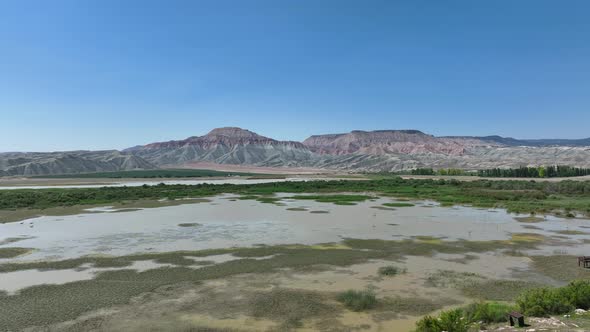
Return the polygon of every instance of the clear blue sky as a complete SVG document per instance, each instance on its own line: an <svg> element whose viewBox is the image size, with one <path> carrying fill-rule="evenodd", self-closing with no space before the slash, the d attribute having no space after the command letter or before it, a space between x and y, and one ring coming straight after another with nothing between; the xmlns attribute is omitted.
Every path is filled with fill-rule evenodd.
<svg viewBox="0 0 590 332"><path fill-rule="evenodd" d="M5 0L0 1L0 151L36 151L122 148L138 144L203 134L217 126L240 126L274 138L300 140L314 134L380 129L417 129L436 135L499 135L523 138L578 138L590 136L590 1L518 0L473 1L469 0L348 1L344 0L243 1L55 0L51 1Z"/></svg>

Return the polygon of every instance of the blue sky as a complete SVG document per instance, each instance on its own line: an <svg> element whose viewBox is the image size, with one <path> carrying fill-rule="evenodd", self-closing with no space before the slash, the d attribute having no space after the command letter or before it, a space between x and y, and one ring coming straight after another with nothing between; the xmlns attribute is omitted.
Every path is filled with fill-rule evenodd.
<svg viewBox="0 0 590 332"><path fill-rule="evenodd" d="M499 135L523 138L578 138L590 136L590 2L537 0L459 1L364 1L330 0L256 1L162 1L56 0L52 1L0 0L0 151L37 151L121 148L151 142L204 134L214 127L240 126L277 139L301 140L312 134L381 129L417 129L436 135Z"/></svg>

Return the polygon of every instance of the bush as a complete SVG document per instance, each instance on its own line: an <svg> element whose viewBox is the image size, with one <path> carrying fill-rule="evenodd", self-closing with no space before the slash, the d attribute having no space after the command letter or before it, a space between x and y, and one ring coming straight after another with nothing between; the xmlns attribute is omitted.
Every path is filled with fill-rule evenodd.
<svg viewBox="0 0 590 332"><path fill-rule="evenodd" d="M575 307L574 309L582 309L586 310L590 309L590 280L576 280L571 282L566 286L560 289L561 295L569 301L571 305Z"/></svg>
<svg viewBox="0 0 590 332"><path fill-rule="evenodd" d="M357 291L353 290L349 290L338 295L337 300L342 303L351 310L356 311L361 311L370 309L375 307L377 300L375 294L370 290Z"/></svg>
<svg viewBox="0 0 590 332"><path fill-rule="evenodd" d="M478 303L473 303L465 307L464 311L466 319L471 322L496 323L505 322L507 319L507 313L508 313L514 310L514 307L506 304L495 302L480 302Z"/></svg>
<svg viewBox="0 0 590 332"><path fill-rule="evenodd" d="M426 316L419 320L416 324L416 332L440 332L442 331L439 325L438 319L435 317L430 316Z"/></svg>
<svg viewBox="0 0 590 332"><path fill-rule="evenodd" d="M557 288L551 288L544 287L540 288L537 288L524 291L517 299L517 303L522 313L526 315L541 317L548 316L554 314L563 314L571 311L575 309L569 300L564 296L564 292Z"/></svg>
<svg viewBox="0 0 590 332"><path fill-rule="evenodd" d="M423 318L416 323L416 332L441 332L445 331L462 332L466 332L469 330L470 322L464 318L464 312L460 309L455 309L453 310L445 311L441 312L438 318L435 318L431 316L427 316Z"/></svg>
<svg viewBox="0 0 590 332"><path fill-rule="evenodd" d="M576 280L571 282L567 286L559 288L542 288L532 289L524 292L518 297L517 302L520 309L524 313L533 316L547 316L557 314L564 314L578 308L586 310L590 308L590 280Z"/></svg>
<svg viewBox="0 0 590 332"><path fill-rule="evenodd" d="M399 268L395 266L390 266L392 265L388 266L387 266L379 268L378 273L383 276L394 276L398 274L406 273L407 270L402 268Z"/></svg>

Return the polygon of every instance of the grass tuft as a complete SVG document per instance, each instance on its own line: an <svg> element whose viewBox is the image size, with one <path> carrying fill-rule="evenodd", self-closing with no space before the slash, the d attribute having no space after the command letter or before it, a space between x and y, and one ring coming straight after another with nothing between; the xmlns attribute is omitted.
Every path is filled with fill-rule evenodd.
<svg viewBox="0 0 590 332"><path fill-rule="evenodd" d="M374 308L377 304L377 300L375 295L373 291L368 289L359 291L355 290L349 290L338 294L337 299L341 303L350 310L358 312L368 310Z"/></svg>
<svg viewBox="0 0 590 332"><path fill-rule="evenodd" d="M378 269L378 271L379 275L386 276L394 276L399 274L403 274L407 272L407 269L403 268L396 267L396 266L391 265L389 266L385 266Z"/></svg>

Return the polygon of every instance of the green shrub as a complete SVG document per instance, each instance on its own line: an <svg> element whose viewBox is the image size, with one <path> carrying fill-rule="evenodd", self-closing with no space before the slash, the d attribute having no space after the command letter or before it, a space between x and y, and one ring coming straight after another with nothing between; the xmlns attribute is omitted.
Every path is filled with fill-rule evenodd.
<svg viewBox="0 0 590 332"><path fill-rule="evenodd" d="M378 273L383 276L394 276L398 274L406 273L408 271L407 270L403 268L399 268L395 266L389 265L391 266L386 266L379 268Z"/></svg>
<svg viewBox="0 0 590 332"><path fill-rule="evenodd" d="M590 280L575 280L566 286L559 288L538 288L525 291L518 297L517 302L520 309L523 313L533 316L546 316L566 313L578 308L586 310L590 308Z"/></svg>
<svg viewBox="0 0 590 332"><path fill-rule="evenodd" d="M503 303L493 302L480 302L476 303L473 303L465 307L464 310L465 316L468 321L473 322L496 323L505 322L507 314L515 309L514 307Z"/></svg>
<svg viewBox="0 0 590 332"><path fill-rule="evenodd" d="M590 309L590 280L574 280L564 287L560 289L563 297L565 297L577 310L577 308L586 310Z"/></svg>
<svg viewBox="0 0 590 332"><path fill-rule="evenodd" d="M464 312L460 309L455 309L453 310L445 311L441 312L438 318L427 316L423 318L416 323L416 332L441 332L445 331L462 332L467 332L471 324L468 320L464 318Z"/></svg>
<svg viewBox="0 0 590 332"><path fill-rule="evenodd" d="M539 317L548 316L554 314L561 314L569 312L575 309L569 300L564 296L564 292L557 288L552 288L543 287L527 290L521 293L517 299L517 303L522 313L526 315Z"/></svg>
<svg viewBox="0 0 590 332"><path fill-rule="evenodd" d="M353 290L349 290L339 294L337 300L342 303L351 310L356 311L361 311L370 309L376 307L377 301L375 294L370 290L357 291Z"/></svg>
<svg viewBox="0 0 590 332"><path fill-rule="evenodd" d="M439 316L439 323L443 331L463 332L467 332L470 324L463 316L463 311L460 309L454 309L456 310L443 311Z"/></svg>
<svg viewBox="0 0 590 332"><path fill-rule="evenodd" d="M439 325L438 319L435 317L429 316L425 316L416 323L416 332L441 332L441 329Z"/></svg>

